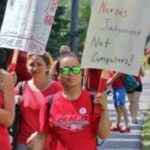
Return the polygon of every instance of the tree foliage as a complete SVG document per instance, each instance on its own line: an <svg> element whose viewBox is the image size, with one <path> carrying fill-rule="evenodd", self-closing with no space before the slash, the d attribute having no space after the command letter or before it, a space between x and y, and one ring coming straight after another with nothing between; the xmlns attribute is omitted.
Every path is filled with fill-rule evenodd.
<svg viewBox="0 0 150 150"><path fill-rule="evenodd" d="M5 0L0 0L0 28L2 23L5 10L6 4L7 1Z"/></svg>
<svg viewBox="0 0 150 150"><path fill-rule="evenodd" d="M79 16L80 20L79 25L79 51L83 51L85 41L86 37L86 35L88 27L89 21L91 10L91 1L89 0L81 0L80 3L80 9L79 13L80 11L79 15L80 14Z"/></svg>
<svg viewBox="0 0 150 150"><path fill-rule="evenodd" d="M68 46L70 42L70 38L71 34L70 31L71 13L71 1L61 0L55 18L55 24L53 25L49 40L47 47L47 49L51 52L54 57L58 55L59 51L58 51L60 46L63 44L68 44ZM87 31L88 25L91 9L91 1L89 0L80 0L79 7L80 5L79 12L79 27L77 33L77 35L79 39L79 47L78 51L82 51L83 49Z"/></svg>
<svg viewBox="0 0 150 150"><path fill-rule="evenodd" d="M54 24L53 24L52 28L48 42L47 46L47 50L51 52L51 53L55 58L59 53L59 49L61 45L65 44L69 45L70 36L69 31L70 33L70 8L69 6L70 4L68 0L65 4L64 2L66 1L61 1L61 3L60 3L56 13L55 20Z"/></svg>
<svg viewBox="0 0 150 150"><path fill-rule="evenodd" d="M8 50L4 49L5 48L0 48L0 68L5 68L6 70L7 65L6 61L7 61L8 54ZM8 0L0 0L0 29L2 24L4 13L5 13L5 9L7 1Z"/></svg>

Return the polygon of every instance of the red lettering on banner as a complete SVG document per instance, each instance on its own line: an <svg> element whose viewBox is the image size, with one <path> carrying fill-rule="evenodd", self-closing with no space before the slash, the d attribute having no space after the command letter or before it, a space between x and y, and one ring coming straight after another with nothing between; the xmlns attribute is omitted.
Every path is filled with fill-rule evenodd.
<svg viewBox="0 0 150 150"><path fill-rule="evenodd" d="M54 21L54 17L52 16L45 16L44 23L47 25L52 25Z"/></svg>

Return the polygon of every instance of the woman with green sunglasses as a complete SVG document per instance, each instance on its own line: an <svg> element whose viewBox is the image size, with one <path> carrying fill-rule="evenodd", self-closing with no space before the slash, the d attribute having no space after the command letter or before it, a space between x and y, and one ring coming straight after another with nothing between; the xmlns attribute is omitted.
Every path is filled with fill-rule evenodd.
<svg viewBox="0 0 150 150"><path fill-rule="evenodd" d="M51 106L51 110L47 111L49 97L40 110L40 128L38 133L34 136L37 137L31 140L30 143L31 147L37 150L42 150L42 146L47 135L51 134L52 137L56 139L57 142L56 147L51 147L52 150L97 150L96 142L96 138L98 135L101 139L105 139L109 136L110 130L108 113L107 104L107 96L105 92L99 93L97 94L91 103L90 94L87 90L82 90L81 84L82 78L82 72L80 68L80 63L79 59L75 54L71 53L67 53L60 56L58 60L57 68L59 73L58 77L63 87L63 91L61 91L54 95L53 101ZM46 121L45 116L49 116Z"/></svg>

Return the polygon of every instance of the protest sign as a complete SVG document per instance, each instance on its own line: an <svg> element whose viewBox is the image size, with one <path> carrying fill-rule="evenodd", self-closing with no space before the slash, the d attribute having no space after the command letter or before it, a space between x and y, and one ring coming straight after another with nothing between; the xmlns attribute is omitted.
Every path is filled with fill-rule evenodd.
<svg viewBox="0 0 150 150"><path fill-rule="evenodd" d="M136 75L138 74L140 66L142 59L146 38L148 34L148 30L150 22L149 14L150 14L150 0L124 0L126 1L118 0L95 0L93 4L92 9L88 30L84 49L82 57L81 68L99 68L109 70L113 70L125 73Z"/></svg>
<svg viewBox="0 0 150 150"><path fill-rule="evenodd" d="M38 54L42 54L45 52L45 48L47 43L51 28L54 21L55 12L56 12L58 4L58 0L8 0L5 13L0 35L0 47L13 49L26 51L27 52Z"/></svg>

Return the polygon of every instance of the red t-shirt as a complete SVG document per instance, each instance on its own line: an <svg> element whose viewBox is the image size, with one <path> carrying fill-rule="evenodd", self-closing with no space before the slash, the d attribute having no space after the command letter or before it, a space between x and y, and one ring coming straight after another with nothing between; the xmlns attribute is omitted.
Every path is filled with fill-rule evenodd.
<svg viewBox="0 0 150 150"><path fill-rule="evenodd" d="M134 76L136 80L140 83L142 83L140 75L136 76Z"/></svg>
<svg viewBox="0 0 150 150"><path fill-rule="evenodd" d="M58 148L50 148L53 150L95 150L97 149L96 142L96 135L97 135L96 131L98 130L98 126L100 119L101 110L99 105L95 105L94 108L94 113L92 113L92 103L90 99L90 95L87 91L83 90L81 96L75 100L70 100L66 99L63 97L61 92L58 92L58 93L54 95L54 98L48 115L48 104L49 96L46 100L40 111L40 127L39 131L46 134L51 133L54 138L59 141L57 147Z"/></svg>
<svg viewBox="0 0 150 150"><path fill-rule="evenodd" d="M42 92L38 92L32 91L33 90L29 87L28 82L26 83L24 88L23 93L24 102L22 104L21 102L20 109L21 117L20 121L19 130L18 139L18 143L26 144L27 137L28 139L30 135L39 129L39 114L40 108L43 102L44 102L44 98L49 95L54 94L59 91L62 90L62 86L58 83L55 81L53 81L53 82L46 90ZM15 88L18 89L18 87Z"/></svg>
<svg viewBox="0 0 150 150"><path fill-rule="evenodd" d="M121 74L122 75L117 78L117 80L116 78L112 84L112 88L116 89L122 87L123 87L123 83L121 79L124 75L125 74ZM112 77L115 73L116 72L110 71L109 72L109 76Z"/></svg>
<svg viewBox="0 0 150 150"><path fill-rule="evenodd" d="M88 75L87 84L87 88L90 90L97 91L99 86L100 78L102 70L100 69L88 69Z"/></svg>
<svg viewBox="0 0 150 150"><path fill-rule="evenodd" d="M9 141L10 140L9 137L8 130L6 126L2 124L0 124L0 150L12 150L11 145ZM3 101L3 97L1 93L0 95L0 108L3 108L3 104L4 106Z"/></svg>

